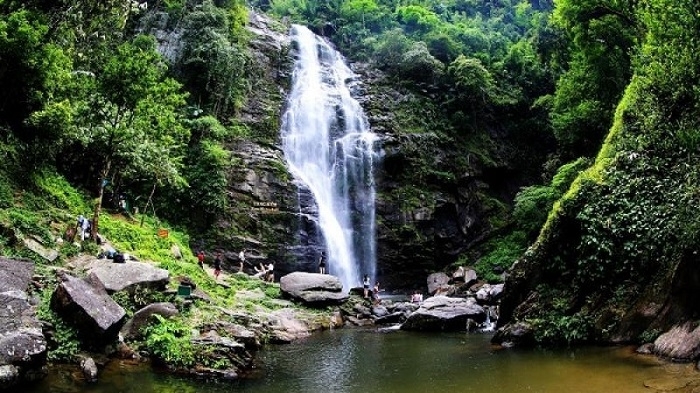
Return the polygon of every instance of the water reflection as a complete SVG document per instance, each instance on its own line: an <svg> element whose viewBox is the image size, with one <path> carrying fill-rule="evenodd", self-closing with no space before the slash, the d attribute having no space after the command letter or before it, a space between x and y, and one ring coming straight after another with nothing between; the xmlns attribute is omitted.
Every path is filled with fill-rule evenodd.
<svg viewBox="0 0 700 393"><path fill-rule="evenodd" d="M375 330L342 329L316 335L304 341L284 346L276 346L262 352L259 361L260 367L251 379L235 382L209 383L152 372L147 368L114 362L101 375L98 385L85 385L69 370L58 370L48 379L27 392L161 393L166 392L178 393L263 392L267 393L286 392L312 393L321 392L355 393L380 392L412 393L441 391L448 392L477 392L512 393L524 392L627 393L668 391L689 392L700 385L700 378L691 365L667 364L652 357L635 355L630 348L615 347L549 351L500 350L490 345L488 335L442 334L423 334L407 332L380 333Z"/></svg>

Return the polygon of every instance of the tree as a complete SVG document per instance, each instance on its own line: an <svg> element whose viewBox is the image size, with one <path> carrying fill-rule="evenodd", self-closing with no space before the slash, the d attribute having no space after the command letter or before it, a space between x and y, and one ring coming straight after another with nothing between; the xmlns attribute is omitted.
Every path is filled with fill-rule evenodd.
<svg viewBox="0 0 700 393"><path fill-rule="evenodd" d="M95 160L99 169L98 196L94 213L93 235L97 233L105 186L114 173L121 172L127 175L148 177L154 180L154 185L160 183L185 184L179 172L181 158L178 151L188 136L188 132L181 124L178 111L185 103L185 94L180 92L180 85L172 79L166 77L166 67L161 57L155 50L155 40L148 36L138 36L131 42L123 43L106 56L103 70L95 74L77 74L85 96L77 102L76 119L73 137L87 149L86 157Z"/></svg>

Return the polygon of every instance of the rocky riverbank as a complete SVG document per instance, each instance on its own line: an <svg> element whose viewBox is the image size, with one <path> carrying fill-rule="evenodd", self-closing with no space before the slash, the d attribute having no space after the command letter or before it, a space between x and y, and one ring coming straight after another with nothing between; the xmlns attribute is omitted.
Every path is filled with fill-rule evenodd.
<svg viewBox="0 0 700 393"><path fill-rule="evenodd" d="M421 303L364 298L361 288L344 291L337 277L313 273L294 272L282 277L279 284L266 282L242 273L225 273L217 279L191 262L180 260L179 264L192 265L200 275L194 277L176 276L156 262L133 259L120 263L83 254L74 257L61 266L46 267L29 260L0 258L0 308L7 311L1 315L0 348L0 375L6 388L41 378L50 364L69 363L80 369L85 382L97 381L102 367L113 358L155 362L175 373L223 380L244 377L252 367L256 352L265 344L288 343L320 330L347 326L398 325L407 330L464 330L477 327L487 319L488 311L484 306L493 302L464 287L467 283L474 289L474 284L458 278L437 286L431 284L439 276L430 276L427 283L434 296ZM461 293L460 297L447 297L446 292Z"/></svg>

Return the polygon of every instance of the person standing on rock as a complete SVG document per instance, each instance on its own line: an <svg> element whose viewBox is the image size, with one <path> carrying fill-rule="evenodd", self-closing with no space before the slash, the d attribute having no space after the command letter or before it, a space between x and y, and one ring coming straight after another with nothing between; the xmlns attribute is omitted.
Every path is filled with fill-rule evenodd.
<svg viewBox="0 0 700 393"><path fill-rule="evenodd" d="M272 261L271 260L267 266L265 275L266 281L270 282L274 282L274 265Z"/></svg>
<svg viewBox="0 0 700 393"><path fill-rule="evenodd" d="M368 298L370 285L370 279L369 275L365 274L364 279L363 277L363 282L364 298Z"/></svg>
<svg viewBox="0 0 700 393"><path fill-rule="evenodd" d="M375 305L380 303L380 299L379 295L380 289L380 283L378 282L376 282L373 289L372 296L373 297L373 301Z"/></svg>
<svg viewBox="0 0 700 393"><path fill-rule="evenodd" d="M218 280L218 278L221 272L221 253L219 252L218 251L214 259L214 264L213 262L215 280Z"/></svg>
<svg viewBox="0 0 700 393"><path fill-rule="evenodd" d="M320 257L319 260L319 273L321 274L325 274L326 270L326 256L325 252L322 252Z"/></svg>
<svg viewBox="0 0 700 393"><path fill-rule="evenodd" d="M243 270L246 257L245 256L246 249L242 249L238 255L239 261L239 273L243 273L244 272Z"/></svg>

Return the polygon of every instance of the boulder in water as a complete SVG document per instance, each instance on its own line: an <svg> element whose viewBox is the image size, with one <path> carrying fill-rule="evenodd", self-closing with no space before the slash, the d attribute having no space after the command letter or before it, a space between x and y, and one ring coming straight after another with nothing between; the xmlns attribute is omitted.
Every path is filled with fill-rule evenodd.
<svg viewBox="0 0 700 393"><path fill-rule="evenodd" d="M454 298L443 296L435 296L425 300L421 305L419 309L412 313L404 323L401 329L408 330L433 331L463 331L467 329L467 320L470 319L478 323L484 322L486 318L485 310L477 304L474 299Z"/></svg>

